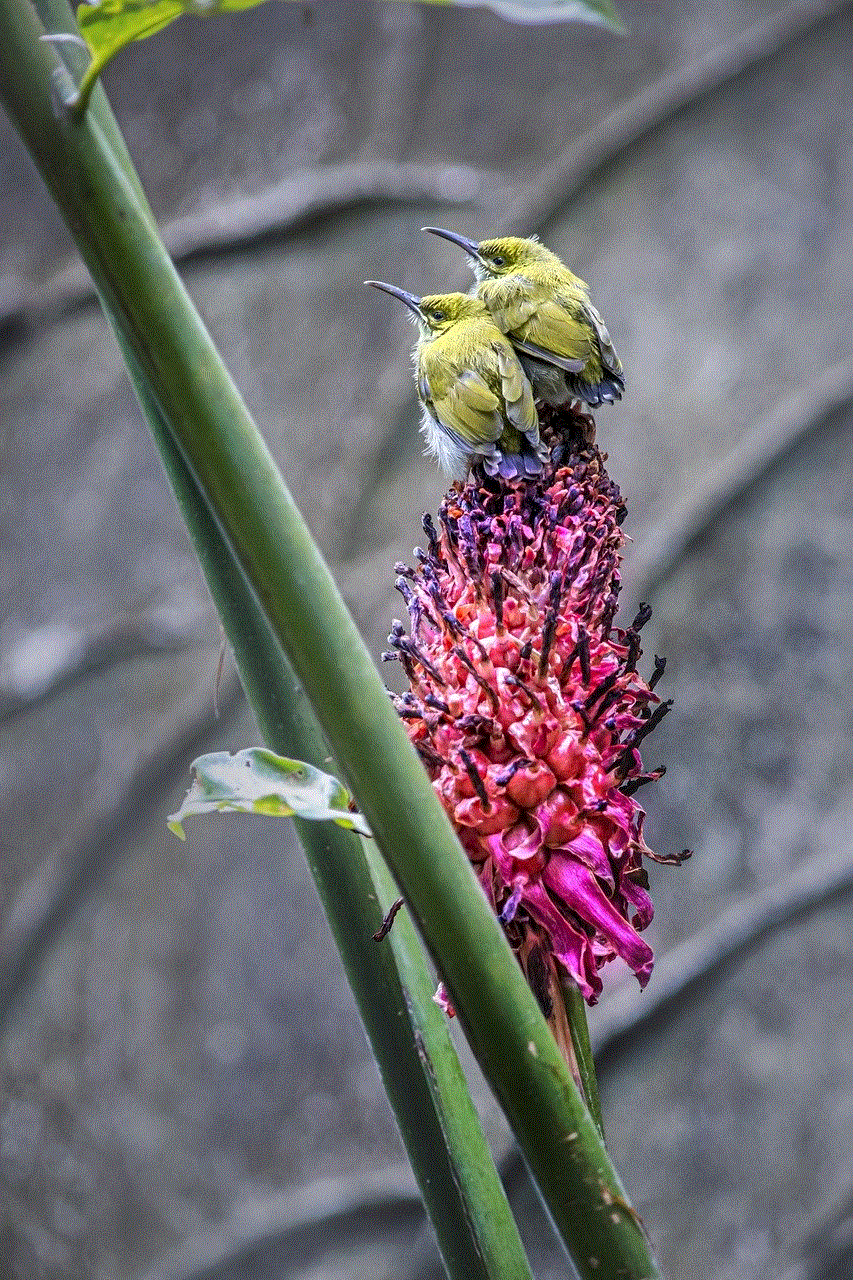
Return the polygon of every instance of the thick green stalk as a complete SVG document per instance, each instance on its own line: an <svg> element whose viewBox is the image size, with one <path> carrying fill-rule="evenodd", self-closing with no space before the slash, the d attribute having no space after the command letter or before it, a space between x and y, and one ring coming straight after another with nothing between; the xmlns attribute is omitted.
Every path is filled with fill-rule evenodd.
<svg viewBox="0 0 853 1280"><path fill-rule="evenodd" d="M33 0L35 10L46 32L53 36L57 35L77 37L72 44L64 40L55 45L58 55L68 68L74 80L79 81L85 73L87 65L91 65L89 52L80 36L72 8L67 0ZM153 225L155 221L140 181L131 160L123 137L108 102L102 86L99 82L90 94L89 110L101 127L105 140L111 148L114 156L123 169L135 192L141 208L147 212Z"/></svg>
<svg viewBox="0 0 853 1280"><path fill-rule="evenodd" d="M632 1212L594 1124L424 771L328 571L129 180L106 143L102 129L88 115L79 125L53 107L49 85L58 63L52 50L37 40L42 31L27 0L0 0L0 73L3 98L68 223L115 323L128 343L184 458L306 693L342 773L354 793L436 959L477 1058L497 1094L557 1226L582 1276L652 1277L658 1274L641 1226Z"/></svg>
<svg viewBox="0 0 853 1280"><path fill-rule="evenodd" d="M433 980L421 945L410 920L399 919L391 941L377 946L372 937L397 890L375 846L331 825L295 821L295 825L335 939L448 1272L452 1280L532 1280L523 1245L443 1017L433 1000ZM282 754L325 764L328 746L242 571L221 536L151 394L132 351L118 335L131 380L153 436L237 662L243 684L266 743ZM104 93L98 88L90 104L117 159L133 183L137 177ZM74 31L73 16L65 0L40 0L39 10L50 19L50 30Z"/></svg>
<svg viewBox="0 0 853 1280"><path fill-rule="evenodd" d="M576 983L567 977L560 980L560 991L564 1005L580 1081L588 1107L603 1141L605 1137L593 1052L590 1040L585 1001Z"/></svg>
<svg viewBox="0 0 853 1280"><path fill-rule="evenodd" d="M374 844L331 824L293 820L336 941L451 1280L532 1280L524 1250L443 1016L433 1000L434 981L413 925L403 914L396 919L390 939L377 944L372 938L398 891ZM241 570L223 540L148 391L132 352L122 344L130 375L234 653L243 684L266 743L279 753L323 764L328 748L313 714Z"/></svg>

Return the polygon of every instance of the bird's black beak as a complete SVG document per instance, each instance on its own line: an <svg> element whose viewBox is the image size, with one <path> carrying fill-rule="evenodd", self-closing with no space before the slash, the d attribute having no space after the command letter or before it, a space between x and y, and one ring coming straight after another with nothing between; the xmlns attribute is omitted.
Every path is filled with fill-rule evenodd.
<svg viewBox="0 0 853 1280"><path fill-rule="evenodd" d="M445 229L434 227L424 227L422 230L436 235L454 243L461 247L469 256L479 260L480 257L477 243L466 237L454 232Z"/></svg>
<svg viewBox="0 0 853 1280"><path fill-rule="evenodd" d="M367 280L366 284L381 290L400 300L412 310L419 319L423 318L421 307L421 299L411 293L391 284L373 280Z"/></svg>

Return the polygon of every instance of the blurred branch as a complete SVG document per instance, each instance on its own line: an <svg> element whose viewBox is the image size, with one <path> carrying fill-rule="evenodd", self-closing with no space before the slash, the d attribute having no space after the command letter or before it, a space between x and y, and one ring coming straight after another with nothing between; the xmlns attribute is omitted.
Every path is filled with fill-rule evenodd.
<svg viewBox="0 0 853 1280"><path fill-rule="evenodd" d="M161 602L133 615L120 614L96 628L57 621L22 632L0 655L0 725L64 690L72 683L138 656L179 651L207 643L215 632L216 620L198 599L196 607L181 607L175 603Z"/></svg>
<svg viewBox="0 0 853 1280"><path fill-rule="evenodd" d="M147 1271L137 1280L213 1280L226 1274L239 1275L260 1253L273 1250L279 1251L279 1265L269 1267L269 1274L289 1274L300 1266L315 1263L321 1252L352 1247L354 1241L374 1239L377 1231L397 1228L410 1234L424 1218L422 1201L409 1167L399 1164L375 1173L360 1173L347 1178L323 1179L297 1191L238 1203L228 1218L220 1225L193 1236Z"/></svg>
<svg viewBox="0 0 853 1280"><path fill-rule="evenodd" d="M677 114L727 87L733 80L779 54L785 47L808 34L814 27L850 7L851 0L803 0L788 5L740 34L731 43L717 46L687 65L669 72L647 85L570 145L514 202L504 217L488 230L496 235L542 231L566 205L576 199L595 177L632 147L667 125ZM392 460L400 419L414 401L411 376L408 372L388 377L387 410L376 426L372 485L365 485L352 507L342 555L352 555L363 538L362 522L384 477L386 461ZM466 268L447 287L469 289L470 271Z"/></svg>
<svg viewBox="0 0 853 1280"><path fill-rule="evenodd" d="M400 164L377 160L363 161L295 172L273 186L249 195L236 195L166 224L161 235L172 257L180 262L265 241L279 239L354 207L378 202L413 204L432 202L448 205L484 204L504 187L500 173L449 164ZM23 291L6 290L6 299L0 302L0 327L35 318L50 312L64 310L95 297L91 279L84 265L76 257L25 300Z"/></svg>
<svg viewBox="0 0 853 1280"><path fill-rule="evenodd" d="M848 8L851 0L800 0L789 4L744 31L728 44L716 45L694 61L658 78L617 108L568 148L514 204L500 228L503 235L514 231L527 235L533 227L541 231L566 204L572 201L605 167L621 158L627 150L671 122L676 115L729 86L733 80L776 56L788 45L802 38L814 27Z"/></svg>
<svg viewBox="0 0 853 1280"><path fill-rule="evenodd" d="M830 367L775 406L740 439L738 444L656 522L636 535L636 543L623 567L623 593L633 599L646 599L658 588L693 543L727 510L799 442L811 435L853 400L853 359L847 358Z"/></svg>
<svg viewBox="0 0 853 1280"><path fill-rule="evenodd" d="M34 873L24 882L4 914L0 939L0 1029L5 1024L22 989L75 909L85 900L87 889L113 865L130 813L138 810L164 782L164 760L174 761L199 748L214 721L215 669L212 665L209 680L202 680L182 704L170 706L162 721L161 731L139 740L128 735L118 741L112 753L115 770L102 780L67 838L42 861ZM234 706L242 691L234 670L224 677L219 690L219 707L224 711Z"/></svg>

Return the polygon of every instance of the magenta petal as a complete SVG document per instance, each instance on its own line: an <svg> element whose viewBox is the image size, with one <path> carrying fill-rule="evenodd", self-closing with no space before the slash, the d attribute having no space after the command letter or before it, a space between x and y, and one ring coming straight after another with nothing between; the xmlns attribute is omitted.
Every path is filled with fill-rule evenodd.
<svg viewBox="0 0 853 1280"><path fill-rule="evenodd" d="M553 903L541 884L529 885L523 901L530 912L548 931L555 956L563 965L577 984L587 1002L594 1005L602 989L602 984L597 972L596 956L590 940L585 934L574 928Z"/></svg>
<svg viewBox="0 0 853 1280"><path fill-rule="evenodd" d="M642 987L648 981L653 965L653 952L609 900L588 868L567 859L553 859L546 869L543 878L546 884L583 919L595 927L611 944L615 953L620 955L634 971Z"/></svg>
<svg viewBox="0 0 853 1280"><path fill-rule="evenodd" d="M504 833L500 832L487 836L484 841L505 884L515 883L519 877L524 874L524 863L538 853L541 847L541 833L536 827L525 841L510 850L506 849L504 843Z"/></svg>
<svg viewBox="0 0 853 1280"><path fill-rule="evenodd" d="M568 848L572 853L610 886L614 884L613 870L608 855L601 842L591 829L587 828L569 844ZM562 857L558 851L552 861Z"/></svg>
<svg viewBox="0 0 853 1280"><path fill-rule="evenodd" d="M636 909L636 915L633 923L635 928L640 929L646 928L653 918L654 910L651 899L646 890L627 877L622 877L620 884L620 895Z"/></svg>

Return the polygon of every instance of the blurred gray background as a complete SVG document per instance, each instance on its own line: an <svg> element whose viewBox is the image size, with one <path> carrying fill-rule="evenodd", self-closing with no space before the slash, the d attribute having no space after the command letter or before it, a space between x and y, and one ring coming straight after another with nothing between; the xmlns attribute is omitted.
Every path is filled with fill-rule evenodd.
<svg viewBox="0 0 853 1280"><path fill-rule="evenodd" d="M640 999L614 970L596 1017L609 1143L672 1280L850 1280L853 1270L851 619L851 422L853 14L849 3L622 3L628 37L578 25L513 27L488 11L324 0L313 5L269 4L230 19L186 20L122 55L105 76L109 96L181 270L377 655L399 603L391 590L393 561L408 557L444 485L420 453L403 314L361 283L376 276L422 292L462 284L466 268L451 246L420 234L424 222L468 232L537 231L590 283L627 368L626 400L598 416L599 440L628 502L625 614L647 597L655 609L644 649L670 658L662 692L676 704L644 755L670 772L644 794L652 847L696 852L682 869L652 868L658 969ZM15 134L0 125L0 1011L3 1021L0 1169L3 1273L13 1277L366 1277L425 1280L441 1274L379 1081L300 851L286 822L227 820L197 823L182 846L163 824L184 793L191 756L257 740L228 662L215 718L218 626L105 321L92 301L69 239ZM541 1280L568 1272L486 1091L476 1085Z"/></svg>

